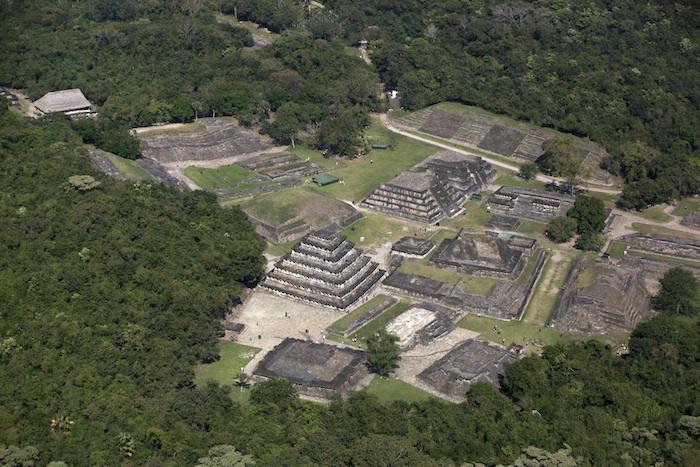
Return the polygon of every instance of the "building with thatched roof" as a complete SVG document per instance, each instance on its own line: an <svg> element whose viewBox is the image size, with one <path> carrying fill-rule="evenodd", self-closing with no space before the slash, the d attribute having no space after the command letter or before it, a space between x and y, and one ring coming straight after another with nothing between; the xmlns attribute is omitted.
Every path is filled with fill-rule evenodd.
<svg viewBox="0 0 700 467"><path fill-rule="evenodd" d="M73 89L51 92L46 94L33 104L42 114L59 113L63 113L68 116L83 115L88 115L92 113L91 104L86 98L80 89Z"/></svg>

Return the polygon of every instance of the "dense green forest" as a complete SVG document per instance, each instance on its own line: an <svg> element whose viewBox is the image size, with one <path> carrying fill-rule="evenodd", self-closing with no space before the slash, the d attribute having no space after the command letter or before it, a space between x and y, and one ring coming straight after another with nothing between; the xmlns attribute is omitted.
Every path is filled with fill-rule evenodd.
<svg viewBox="0 0 700 467"><path fill-rule="evenodd" d="M627 185L618 205L626 209L637 209L697 193L700 188L700 141L697 129L700 125L700 72L697 64L700 59L700 10L695 1L647 2L628 0L441 1L331 0L323 3L333 11L323 13L324 24L333 24L331 37L343 37L354 45L359 39L369 40L373 64L387 88L401 90L403 106L413 111L442 101L457 101L591 139L604 145L612 154L603 167L624 179ZM238 13L280 31L298 24L288 18L304 18L303 13L280 15L272 0L241 0L236 2ZM283 2L291 11L293 2Z"/></svg>
<svg viewBox="0 0 700 467"><path fill-rule="evenodd" d="M662 285L661 316L639 326L630 341L630 355L620 359L609 347L595 341L544 348L543 357L530 356L508 368L501 393L488 384L475 383L465 404L454 404L434 399L426 402L382 404L366 393L354 394L349 402L335 401L327 406L299 400L288 381L258 384L251 390L250 405L231 402L230 389L213 383L200 389L193 385L193 364L215 358L218 327L215 321L237 297L241 283L254 283L262 272L261 241L239 209L221 209L207 193L180 193L157 185L110 180L93 169L68 121L58 118L27 123L4 107L0 112L0 326L0 460L35 459L39 465L58 460L70 465L107 465L192 466L214 446L234 446L262 466L347 465L459 465L467 462L512 463L526 447L530 455L547 455L534 447L586 465L690 465L700 457L700 327L697 314L697 284L694 304L688 304L687 274L675 273ZM679 289L685 313L677 317ZM231 447L211 451L234 453Z"/></svg>
<svg viewBox="0 0 700 467"><path fill-rule="evenodd" d="M0 113L0 464L23 458L36 464L192 466L214 446L233 446L262 466L347 465L458 465L469 462L510 463L535 447L585 465L696 465L700 455L700 330L697 295L687 295L689 277L681 271L665 279L657 304L661 315L635 329L625 358L597 341L552 346L507 368L502 390L476 383L463 405L439 401L382 404L365 392L324 406L299 400L287 382L279 381L253 387L249 404L232 403L227 387L194 385L194 364L216 358L217 319L235 302L243 284L254 284L262 273L262 242L239 209L222 209L207 193L180 193L152 184L114 181L94 170L80 144L92 131L57 117L27 123L2 105ZM80 86L112 125L145 125L165 120L186 121L200 115L231 114L285 142L299 133L322 136L336 152L351 153L369 110L380 107L375 92L380 79L402 90L406 106L415 108L443 100L460 101L596 139L611 150L608 168L626 179L624 206L637 207L698 191L698 10L693 2L573 1L496 2L480 1L326 2L326 9L311 9L308 1L45 0L0 2L1 85L25 89L35 98L48 91ZM272 46L251 51L252 37L245 30L214 21L218 9L288 32ZM372 41L373 69L343 47L362 37Z"/></svg>

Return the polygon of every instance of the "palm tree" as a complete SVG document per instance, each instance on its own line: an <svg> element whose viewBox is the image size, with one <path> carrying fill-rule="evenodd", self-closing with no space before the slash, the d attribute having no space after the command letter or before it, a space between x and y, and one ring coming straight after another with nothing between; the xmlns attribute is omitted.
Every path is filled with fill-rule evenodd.
<svg viewBox="0 0 700 467"><path fill-rule="evenodd" d="M249 375L244 372L241 371L235 376L234 383L235 386L239 387L241 392L244 392L245 388L250 385L249 384L249 379L250 379Z"/></svg>

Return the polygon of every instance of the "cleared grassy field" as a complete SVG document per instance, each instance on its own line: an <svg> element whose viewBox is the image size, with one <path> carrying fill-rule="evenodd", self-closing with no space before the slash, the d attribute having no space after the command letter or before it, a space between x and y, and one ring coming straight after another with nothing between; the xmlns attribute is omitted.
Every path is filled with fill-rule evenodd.
<svg viewBox="0 0 700 467"><path fill-rule="evenodd" d="M376 249L380 244L383 245L389 242L394 243L404 236L411 235L420 230L420 225L374 212L370 211L363 212L365 217L342 231L341 234L347 236L356 246L364 251L370 251ZM364 242L359 241L364 236Z"/></svg>
<svg viewBox="0 0 700 467"><path fill-rule="evenodd" d="M375 377L366 390L370 394L375 395L383 403L387 403L395 401L416 402L423 401L435 396L395 378L383 379L379 377Z"/></svg>
<svg viewBox="0 0 700 467"><path fill-rule="evenodd" d="M700 211L700 198L695 197L693 198L689 198L683 199L678 202L673 212L673 215L678 216L684 216L693 212Z"/></svg>
<svg viewBox="0 0 700 467"><path fill-rule="evenodd" d="M367 136L383 141L393 141L397 146L397 150L373 150L369 154L353 159L345 161L346 166L329 171L327 174L344 179L345 185L335 184L318 189L333 197L358 203L369 195L380 184L389 181L402 172L413 166L439 150L433 146L419 142L403 136L396 135L385 128L378 119L373 118L371 127L367 132Z"/></svg>
<svg viewBox="0 0 700 467"><path fill-rule="evenodd" d="M561 333L553 329L546 328L543 324L531 323L520 321L505 321L469 314L457 323L458 326L480 333L482 338L501 344L509 345L513 343L521 345L529 344L529 339L540 339L546 344L579 340L583 337L566 333ZM501 330L501 334L493 330L495 325Z"/></svg>
<svg viewBox="0 0 700 467"><path fill-rule="evenodd" d="M241 208L246 212L274 226L278 226L301 215L308 224L324 226L333 221L329 216L338 215L345 217L352 215L352 209L344 203L308 187L301 187L284 190L269 194L261 195L240 204Z"/></svg>
<svg viewBox="0 0 700 467"><path fill-rule="evenodd" d="M210 190L214 187L225 187L232 184L241 182L254 176L257 173L246 170L237 165L230 165L212 169L191 166L185 169L185 175L196 183L200 187L205 190Z"/></svg>
<svg viewBox="0 0 700 467"><path fill-rule="evenodd" d="M126 175L130 180L152 180L152 176L144 169L135 162L131 160L125 159L110 153L106 153L110 161L116 166L118 170Z"/></svg>
<svg viewBox="0 0 700 467"><path fill-rule="evenodd" d="M571 265L574 254L555 261L551 258L551 253L548 252L549 258L547 259L533 295L523 316L522 321L525 323L537 326L542 326L547 322L553 310L559 292L565 280Z"/></svg>
<svg viewBox="0 0 700 467"><path fill-rule="evenodd" d="M665 204L653 206L636 214L639 216L654 222L664 223L672 221L674 217L662 211L669 205Z"/></svg>
<svg viewBox="0 0 700 467"><path fill-rule="evenodd" d="M198 365L195 369L195 382L197 386L201 386L205 385L207 381L212 380L217 382L221 385L226 385L231 386L231 396L234 401L241 402L247 402L248 398L248 390L242 392L234 386L234 380L236 375L240 372L242 367L245 367L260 350L260 349L226 341L220 341L220 359L214 363Z"/></svg>

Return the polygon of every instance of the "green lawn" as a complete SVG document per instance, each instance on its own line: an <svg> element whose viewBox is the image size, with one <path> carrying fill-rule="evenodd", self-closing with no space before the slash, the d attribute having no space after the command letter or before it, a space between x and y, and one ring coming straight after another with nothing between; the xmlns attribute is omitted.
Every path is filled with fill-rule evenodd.
<svg viewBox="0 0 700 467"><path fill-rule="evenodd" d="M484 225L490 218L493 214L486 210L486 200L487 196L483 195L483 201L469 201L465 204L463 213L454 217L455 218L445 219L439 223L441 226L450 227L455 229L466 228L482 229Z"/></svg>
<svg viewBox="0 0 700 467"><path fill-rule="evenodd" d="M426 392L400 380L391 377L387 379L383 379L379 377L375 377L370 384L365 390L370 394L376 395L382 403L387 403L395 401L416 402L424 401L434 396Z"/></svg>
<svg viewBox="0 0 700 467"><path fill-rule="evenodd" d="M344 235L358 247L364 251L368 251L377 248L379 244L385 245L388 242L394 243L403 237L419 232L420 226L421 225L371 211L367 211L363 213L365 217L342 231L342 235ZM359 241L364 236L364 241Z"/></svg>
<svg viewBox="0 0 700 467"><path fill-rule="evenodd" d="M298 240L293 240L287 243L279 244L275 244L270 242L266 242L265 253L274 256L278 256L276 257L282 256L291 250Z"/></svg>
<svg viewBox="0 0 700 467"><path fill-rule="evenodd" d="M502 344L504 339L506 347L512 343L524 345L531 339L540 339L546 344L551 344L559 342L566 342L579 339L582 337L566 333L561 333L553 329L547 329L544 324L523 322L524 321L505 321L469 314L457 323L458 326L480 333L482 338ZM493 326L497 326L501 330L501 334L493 330Z"/></svg>
<svg viewBox="0 0 700 467"><path fill-rule="evenodd" d="M662 211L669 205L665 204L660 205L655 205L636 214L641 217L656 222L665 223L673 220L673 216L672 216Z"/></svg>
<svg viewBox="0 0 700 467"><path fill-rule="evenodd" d="M152 176L144 169L134 161L123 158L110 153L106 153L110 161L116 166L119 171L123 173L131 180L152 180Z"/></svg>
<svg viewBox="0 0 700 467"><path fill-rule="evenodd" d="M339 158L325 158L319 150L309 148L306 144L300 143L295 148L289 147L284 151L297 155L302 160L309 160L327 169L338 169L346 167L347 160Z"/></svg>
<svg viewBox="0 0 700 467"><path fill-rule="evenodd" d="M677 203L676 207L673 212L673 215L678 216L684 216L693 212L700 211L700 198L696 197L692 198L686 198L681 200Z"/></svg>
<svg viewBox="0 0 700 467"><path fill-rule="evenodd" d="M575 253L571 252L562 259L556 262L552 260L551 253L548 252L549 257L546 261L532 297L527 307L523 316L522 321L539 327L545 324L548 320L554 308L558 295L565 280L572 263Z"/></svg>
<svg viewBox="0 0 700 467"><path fill-rule="evenodd" d="M389 181L402 172L413 166L439 150L435 147L400 135L396 135L388 130L376 119L372 119L372 125L366 134L379 140L390 141L397 145L397 150L373 150L368 154L358 158L345 161L346 166L329 171L327 174L344 179L346 185L334 184L318 189L331 196L358 203L369 195L380 184Z"/></svg>
<svg viewBox="0 0 700 467"><path fill-rule="evenodd" d="M385 295L379 294L350 313L349 313L331 325L330 328L340 332L342 332L346 330L349 324L370 310L370 309L379 304L388 297Z"/></svg>
<svg viewBox="0 0 700 467"><path fill-rule="evenodd" d="M212 169L191 166L185 169L185 175L192 180L201 188L205 190L210 190L214 187L224 188L232 184L241 182L253 177L256 173L247 170L237 165L230 165Z"/></svg>
<svg viewBox="0 0 700 467"><path fill-rule="evenodd" d="M231 386L231 395L234 401L243 402L247 401L248 397L248 391L241 392L240 389L233 386L235 375L252 360L252 356L256 355L260 349L226 341L220 341L220 359L214 363L198 365L195 370L195 383L199 386L203 386L209 379L217 382L221 385L226 385Z"/></svg>

